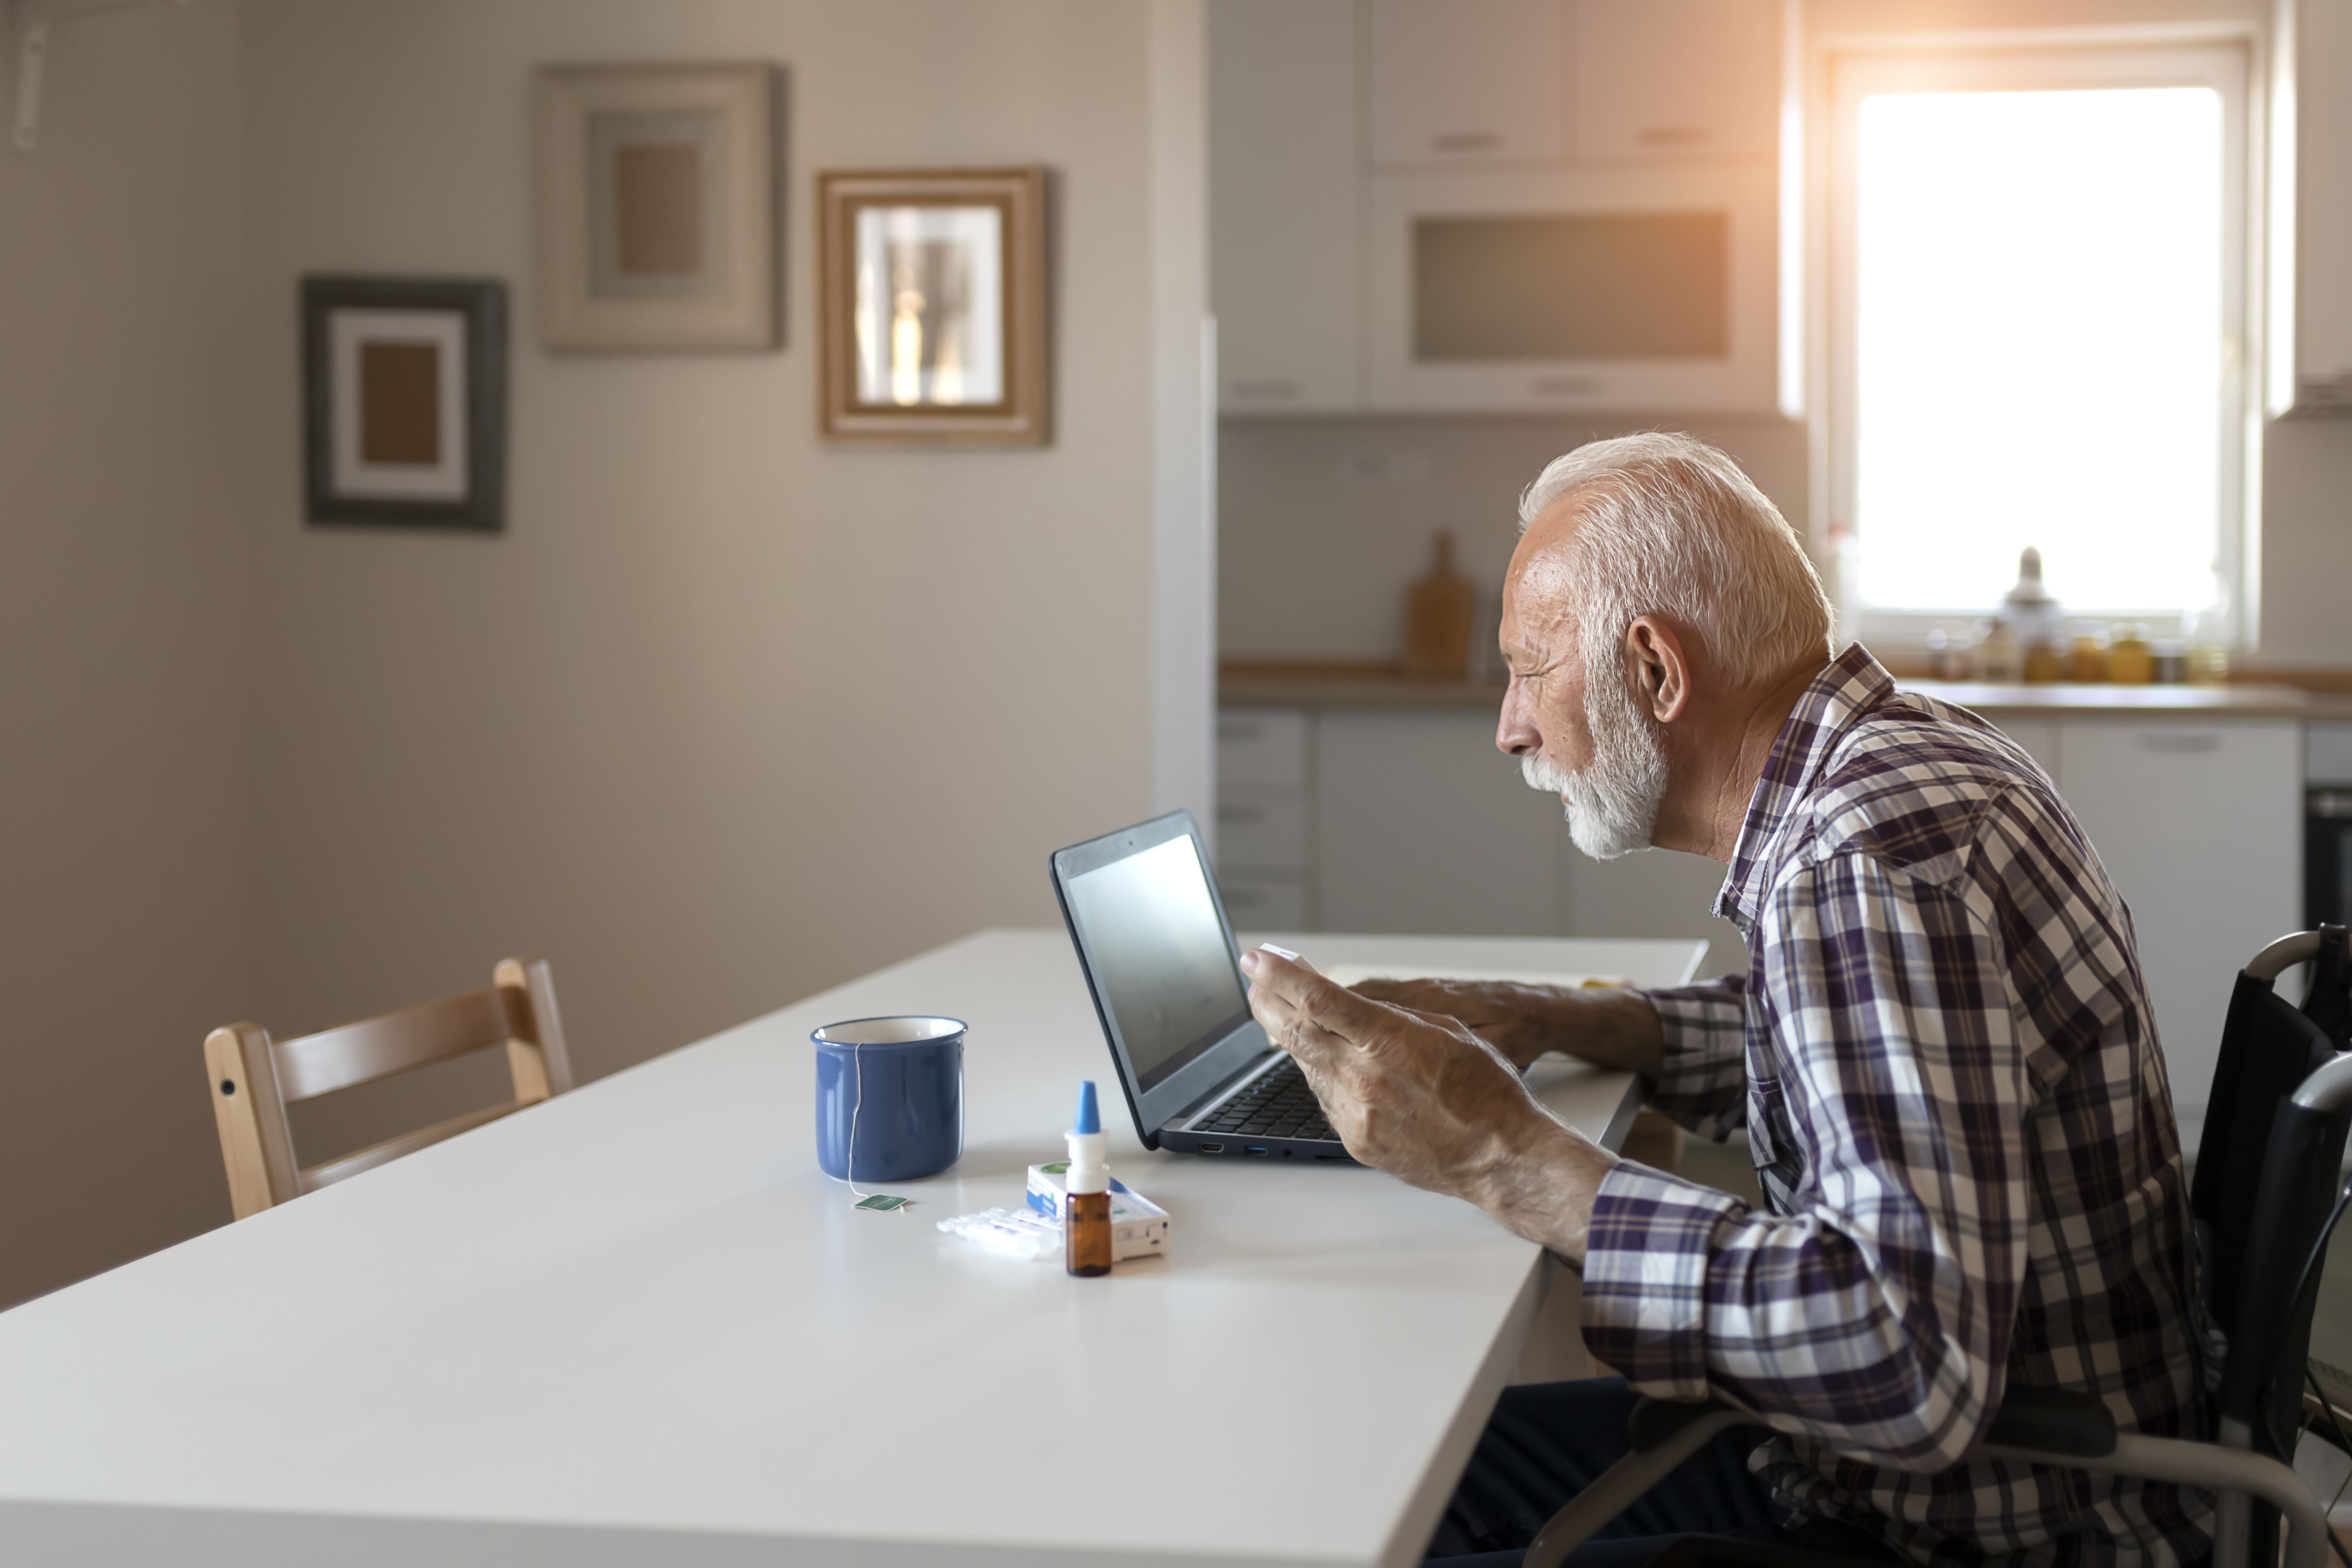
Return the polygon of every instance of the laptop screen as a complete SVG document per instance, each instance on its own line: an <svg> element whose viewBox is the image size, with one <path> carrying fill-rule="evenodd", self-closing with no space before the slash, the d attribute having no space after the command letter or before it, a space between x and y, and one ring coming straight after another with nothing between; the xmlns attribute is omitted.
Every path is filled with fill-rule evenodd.
<svg viewBox="0 0 2352 1568"><path fill-rule="evenodd" d="M1139 1089L1150 1089L1224 1039L1248 1019L1247 1005L1225 932L1192 837L1182 835L1070 879L1066 885L1069 918L1090 955L1102 1005L1112 1015Z"/></svg>

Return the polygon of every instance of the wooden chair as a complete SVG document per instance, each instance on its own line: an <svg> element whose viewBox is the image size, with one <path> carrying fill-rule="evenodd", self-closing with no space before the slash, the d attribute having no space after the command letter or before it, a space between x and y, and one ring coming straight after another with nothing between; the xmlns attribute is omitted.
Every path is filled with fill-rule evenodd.
<svg viewBox="0 0 2352 1568"><path fill-rule="evenodd" d="M235 1215L238 1220L550 1098L572 1087L549 967L543 960L511 958L498 963L490 987L291 1040L275 1043L260 1026L243 1022L214 1030L205 1040L205 1053ZM309 1168L297 1167L286 1105L504 1044L514 1089L514 1100L467 1113Z"/></svg>

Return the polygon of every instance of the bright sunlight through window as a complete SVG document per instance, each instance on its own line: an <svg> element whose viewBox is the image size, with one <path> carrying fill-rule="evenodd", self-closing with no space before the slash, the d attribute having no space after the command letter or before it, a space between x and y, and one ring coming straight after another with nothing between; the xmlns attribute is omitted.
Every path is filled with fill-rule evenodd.
<svg viewBox="0 0 2352 1568"><path fill-rule="evenodd" d="M1878 610L1948 611L1989 607L2014 579L2021 547L2039 546L2059 594L2079 610L2161 612L2204 605L2217 546L2223 476L2224 224L2222 100L2207 87L2003 92L1917 92L1867 96L1858 106L1855 511L1862 603Z"/></svg>

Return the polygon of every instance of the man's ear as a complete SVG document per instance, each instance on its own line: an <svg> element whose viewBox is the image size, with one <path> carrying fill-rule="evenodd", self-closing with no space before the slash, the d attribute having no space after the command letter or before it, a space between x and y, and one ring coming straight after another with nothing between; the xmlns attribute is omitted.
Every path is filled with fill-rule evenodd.
<svg viewBox="0 0 2352 1568"><path fill-rule="evenodd" d="M1671 722L1686 710L1689 700L1689 668L1679 637L1670 626L1649 616L1636 617L1626 629L1625 648L1639 699L1657 722Z"/></svg>

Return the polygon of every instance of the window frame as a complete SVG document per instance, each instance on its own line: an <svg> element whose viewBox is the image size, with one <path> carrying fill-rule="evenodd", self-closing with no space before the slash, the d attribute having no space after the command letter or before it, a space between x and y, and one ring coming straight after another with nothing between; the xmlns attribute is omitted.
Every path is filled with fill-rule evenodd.
<svg viewBox="0 0 2352 1568"><path fill-rule="evenodd" d="M2264 53L2252 25L2192 28L2059 29L1822 39L1815 56L1816 107L1822 128L1814 174L1813 384L1821 391L1815 433L1814 534L1831 574L1844 636L1894 650L1916 650L1931 630L1962 628L1993 609L1938 612L1873 607L1860 602L1856 565L1864 523L1856 514L1859 380L1858 142L1860 103L1870 93L2202 86L2221 93L2223 108L2223 388L2217 401L2216 555L2242 648L2252 646L2257 625L2255 594L2263 402ZM2181 616L2131 611L2156 636L2179 636Z"/></svg>

